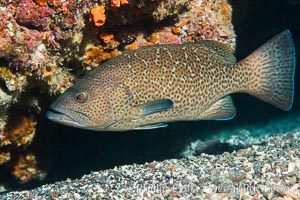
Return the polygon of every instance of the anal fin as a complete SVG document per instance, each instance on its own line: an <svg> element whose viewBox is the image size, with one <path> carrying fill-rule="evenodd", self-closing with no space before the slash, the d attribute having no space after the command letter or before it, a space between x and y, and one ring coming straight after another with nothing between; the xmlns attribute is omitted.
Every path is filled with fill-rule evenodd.
<svg viewBox="0 0 300 200"><path fill-rule="evenodd" d="M231 97L230 96L226 96L218 101L214 104L208 109L202 113L200 114L198 119L205 120L228 120L233 118L236 114L236 110Z"/></svg>
<svg viewBox="0 0 300 200"><path fill-rule="evenodd" d="M164 128L168 126L168 125L163 123L160 123L156 124L152 124L146 125L139 127L135 128L135 130L146 130L160 128Z"/></svg>

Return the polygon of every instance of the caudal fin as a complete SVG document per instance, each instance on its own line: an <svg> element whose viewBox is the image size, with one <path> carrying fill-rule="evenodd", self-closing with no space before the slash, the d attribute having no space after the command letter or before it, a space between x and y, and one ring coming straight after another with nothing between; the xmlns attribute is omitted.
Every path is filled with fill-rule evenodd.
<svg viewBox="0 0 300 200"><path fill-rule="evenodd" d="M295 53L294 44L291 33L287 30L277 35L263 45L246 58L238 63L238 65L246 67L247 69L251 71L249 83L248 88L250 94L281 109L285 110L289 110L291 108L293 100L294 87Z"/></svg>

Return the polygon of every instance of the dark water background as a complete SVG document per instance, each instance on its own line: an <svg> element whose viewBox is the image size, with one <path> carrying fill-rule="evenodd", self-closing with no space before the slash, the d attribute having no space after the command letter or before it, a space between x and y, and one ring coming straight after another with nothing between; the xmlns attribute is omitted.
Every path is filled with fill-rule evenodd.
<svg viewBox="0 0 300 200"><path fill-rule="evenodd" d="M300 93L299 82L300 84L299 70L296 69L295 84L295 94L294 105L291 111L287 112L282 111L245 94L236 94L232 96L237 109L237 115L235 119L228 121L209 121L189 122L171 123L168 128L145 131L138 131L114 133L110 133L87 131L64 126L53 123L45 119L43 112L38 123L37 132L42 133L37 135L31 149L37 154L41 167L46 169L48 173L47 177L42 181L32 181L26 184L16 184L16 180L12 177L8 175L9 171L5 167L1 166L0 170L5 173L0 175L0 180L7 179L13 189L26 189L35 187L40 185L70 178L78 178L92 171L96 171L126 164L150 162L154 160L162 160L170 158L180 158L180 154L189 143L197 139L205 140L210 135L229 128L263 123L290 115L300 113ZM237 0L231 2L233 9L233 22L237 36L237 50L236 55L239 60L250 54L254 50L273 36L286 29L290 29L295 41L296 49L297 63L300 63L300 3L297 5L288 4L286 0ZM216 151L211 153L220 153L229 149L216 149Z"/></svg>

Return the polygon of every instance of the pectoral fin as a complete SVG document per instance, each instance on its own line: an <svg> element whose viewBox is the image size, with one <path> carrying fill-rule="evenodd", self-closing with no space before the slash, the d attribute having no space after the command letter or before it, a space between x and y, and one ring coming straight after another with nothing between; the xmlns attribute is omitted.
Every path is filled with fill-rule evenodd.
<svg viewBox="0 0 300 200"><path fill-rule="evenodd" d="M231 119L235 116L236 112L236 110L232 100L230 96L226 96L218 101L214 104L207 110L200 114L199 119L204 120L226 120Z"/></svg>
<svg viewBox="0 0 300 200"><path fill-rule="evenodd" d="M164 128L168 126L168 125L163 123L160 123L156 124L151 124L135 128L135 130L146 130L160 128Z"/></svg>
<svg viewBox="0 0 300 200"><path fill-rule="evenodd" d="M170 99L161 99L153 101L147 103L138 105L134 107L130 110L130 118L133 119L138 119L152 114L157 113L168 110L174 107L174 104L172 100Z"/></svg>

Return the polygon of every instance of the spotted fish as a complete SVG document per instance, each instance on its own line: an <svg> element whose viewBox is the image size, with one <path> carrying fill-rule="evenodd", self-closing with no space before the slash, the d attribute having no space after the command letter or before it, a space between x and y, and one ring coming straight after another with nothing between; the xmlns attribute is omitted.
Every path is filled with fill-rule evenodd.
<svg viewBox="0 0 300 200"><path fill-rule="evenodd" d="M283 110L289 110L292 106L294 87L295 53L293 41L290 32L286 30L274 37L243 60L237 62L230 47L217 41L205 40L194 43L181 44L157 45L127 52L104 63L83 77L59 97L51 106L52 111L46 113L49 119L62 124L85 129L105 131L120 131L138 129L148 129L165 127L168 122L194 120L222 120L234 118L236 112L230 94L239 92L248 93Z"/></svg>

